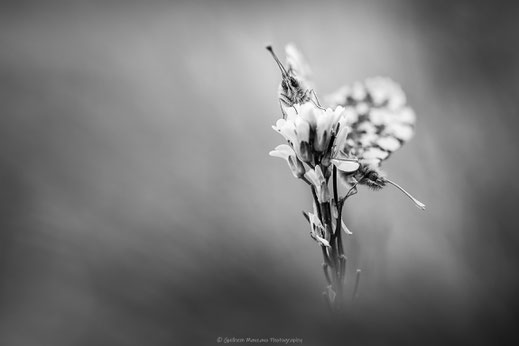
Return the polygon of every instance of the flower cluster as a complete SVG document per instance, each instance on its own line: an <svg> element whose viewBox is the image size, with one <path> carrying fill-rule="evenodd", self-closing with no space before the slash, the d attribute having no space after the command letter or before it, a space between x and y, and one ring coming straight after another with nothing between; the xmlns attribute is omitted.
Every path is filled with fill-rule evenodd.
<svg viewBox="0 0 519 346"><path fill-rule="evenodd" d="M287 141L270 152L271 156L282 158L286 161L294 177L300 179L310 186L313 199L313 211L303 213L310 226L310 235L321 247L324 261L323 268L328 285L323 294L328 305L334 310L340 310L346 273L346 258L343 247L342 234L352 235L341 218L344 201L356 193L358 184L378 189L390 184L402 191L422 210L425 206L397 184L387 178L380 168L380 164L414 135L415 114L406 104L406 97L399 85L387 78L374 78L342 88L325 99L331 108L322 108L309 80L310 72L300 52L290 44L286 49L287 57L287 68L279 61L271 46L267 47L281 70L282 78L279 91L279 99L283 116L272 128ZM360 273L358 269L352 296L356 296ZM347 190L341 195L338 184L339 179L347 186Z"/></svg>
<svg viewBox="0 0 519 346"><path fill-rule="evenodd" d="M301 104L296 104L292 107L284 109L284 117L278 120L273 128L277 132L281 134L287 142L276 147L269 155L285 159L294 177L301 179L310 186L314 200L313 212L302 212L310 225L310 235L323 249L324 262L323 267L328 284L327 289L324 294L328 305L333 308L339 306L342 294L342 287L346 270L346 260L342 244L341 233L351 234L342 219L342 207L345 200L349 195L339 198L337 181L338 171L346 174L357 171L360 165L357 159L349 154L347 139L351 129L348 125L354 115L341 106L324 109L311 101Z"/></svg>
<svg viewBox="0 0 519 346"><path fill-rule="evenodd" d="M319 202L328 202L330 198L327 183L331 170L332 165L341 171L352 172L358 169L359 165L356 159L347 153L346 140L350 129L347 125L349 116L353 116L350 112L346 112L344 107L338 106L334 109L329 108L324 109L311 102L307 102L303 104L297 104L285 110L285 117L277 121L273 129L282 135L288 143L280 145L270 152L271 156L279 157L286 160L294 176L308 182L316 189Z"/></svg>

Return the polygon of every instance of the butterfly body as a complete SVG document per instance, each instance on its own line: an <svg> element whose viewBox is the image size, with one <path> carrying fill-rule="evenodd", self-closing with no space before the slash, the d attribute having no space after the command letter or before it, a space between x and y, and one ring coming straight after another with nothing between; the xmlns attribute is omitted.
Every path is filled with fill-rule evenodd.
<svg viewBox="0 0 519 346"><path fill-rule="evenodd" d="M295 76L289 74L286 76L284 76L279 87L279 99L283 106L287 107L291 107L297 104L302 104L310 101L311 90L304 88L304 83Z"/></svg>
<svg viewBox="0 0 519 346"><path fill-rule="evenodd" d="M302 104L312 100L312 95L315 95L311 82L307 81L311 72L302 55L293 45L287 45L286 49L287 61L287 68L282 64L274 52L271 46L266 47L271 54L281 70L282 80L278 89L278 95L280 102L283 107L292 107L297 104Z"/></svg>

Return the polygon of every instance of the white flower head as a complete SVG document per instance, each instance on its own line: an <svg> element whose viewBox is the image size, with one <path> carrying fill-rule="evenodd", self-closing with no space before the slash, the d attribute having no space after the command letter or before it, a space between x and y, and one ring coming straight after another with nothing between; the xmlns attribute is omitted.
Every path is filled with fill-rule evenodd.
<svg viewBox="0 0 519 346"><path fill-rule="evenodd" d="M295 106L286 110L286 122L279 122L276 127L280 129L285 138L291 138L293 130L296 132L298 141L309 141L310 137L314 139L313 147L316 152L323 152L327 149L334 130L341 119L344 111L344 107L338 106L334 109L329 108L325 109L320 108L312 102L308 102L303 104ZM288 122L293 125L287 125Z"/></svg>
<svg viewBox="0 0 519 346"><path fill-rule="evenodd" d="M306 171L304 166L302 162L298 159L294 151L290 146L286 144L281 144L283 145L278 145L275 149L269 152L270 156L282 158L282 159L286 160L292 173L296 178L300 178L304 176Z"/></svg>
<svg viewBox="0 0 519 346"><path fill-rule="evenodd" d="M297 156L301 161L309 163L314 159L312 155L313 151L310 144L311 124L305 119L299 115L304 111L306 113L306 106L297 104L285 110L286 118L277 120L276 125L272 126L274 130L282 135L290 144L293 148Z"/></svg>

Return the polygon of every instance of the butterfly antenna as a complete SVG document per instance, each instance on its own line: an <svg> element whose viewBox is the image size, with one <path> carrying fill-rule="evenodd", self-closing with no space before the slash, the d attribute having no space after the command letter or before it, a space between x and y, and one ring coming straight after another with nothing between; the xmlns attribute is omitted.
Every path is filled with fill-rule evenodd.
<svg viewBox="0 0 519 346"><path fill-rule="evenodd" d="M409 193L404 189L396 183L386 178L385 177L385 181L389 183L394 186L402 192L408 197L412 200L417 207L422 210L425 210L425 204L422 203L415 198Z"/></svg>
<svg viewBox="0 0 519 346"><path fill-rule="evenodd" d="M271 54L278 65L281 71L283 77L287 77L288 75L287 71L274 52L272 47L273 46L269 45L265 47Z"/></svg>
<svg viewBox="0 0 519 346"><path fill-rule="evenodd" d="M346 195L345 194L346 198L347 198L355 194L357 193L352 191L356 191L356 188L357 186L360 182L366 175L366 173L362 178L356 181L353 185L348 191Z"/></svg>

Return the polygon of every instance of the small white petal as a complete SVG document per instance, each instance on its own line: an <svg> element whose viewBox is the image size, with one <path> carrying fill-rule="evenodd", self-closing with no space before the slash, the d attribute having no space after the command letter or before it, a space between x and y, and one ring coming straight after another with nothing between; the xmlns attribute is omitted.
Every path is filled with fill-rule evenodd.
<svg viewBox="0 0 519 346"><path fill-rule="evenodd" d="M309 142L310 128L310 126L308 122L304 120L300 117L298 117L295 121L295 128L297 136L298 142Z"/></svg>
<svg viewBox="0 0 519 346"><path fill-rule="evenodd" d="M353 172L357 171L360 166L359 162L356 160L350 160L332 159L331 161L334 166L339 170L345 172Z"/></svg>
<svg viewBox="0 0 519 346"><path fill-rule="evenodd" d="M341 228L346 234L351 235L353 234L348 228L345 224L343 220L341 220Z"/></svg>
<svg viewBox="0 0 519 346"><path fill-rule="evenodd" d="M290 146L285 144L280 144L282 145L279 145L273 150L269 152L269 155L274 157L278 157L284 159L288 161L288 158L293 155L295 156L295 152L293 150Z"/></svg>
<svg viewBox="0 0 519 346"><path fill-rule="evenodd" d="M272 127L275 131L281 134L286 140L290 142L295 143L297 139L294 123L286 120L284 119L278 119L275 126Z"/></svg>
<svg viewBox="0 0 519 346"><path fill-rule="evenodd" d="M322 171L319 165L317 165L315 169L310 169L306 172L305 176L315 187L320 188L320 187L325 181Z"/></svg>
<svg viewBox="0 0 519 346"><path fill-rule="evenodd" d="M330 139L331 135L331 131L333 116L331 109L329 109L325 112L315 112L318 114L316 126L316 135L314 145L315 150L321 152L326 149Z"/></svg>
<svg viewBox="0 0 519 346"><path fill-rule="evenodd" d="M317 119L316 117L315 110L319 110L312 102L308 102L306 103L301 105L299 109L299 114L301 118L308 122L311 127L315 127L317 123Z"/></svg>
<svg viewBox="0 0 519 346"><path fill-rule="evenodd" d="M323 231L324 231L324 228L321 222L315 213L308 213L309 218L312 231L313 229L314 231L314 227L316 227Z"/></svg>
<svg viewBox="0 0 519 346"><path fill-rule="evenodd" d="M320 183L316 173L315 174L315 170L311 169L310 169L305 173L304 177L311 182L314 187L316 187L320 186Z"/></svg>
<svg viewBox="0 0 519 346"><path fill-rule="evenodd" d="M321 183L325 183L325 179L320 165L317 165L315 169L315 171L319 180Z"/></svg>
<svg viewBox="0 0 519 346"><path fill-rule="evenodd" d="M334 146L334 152L337 154L346 149L346 143L348 136L349 133L351 129L349 127L345 126L339 126L339 131L336 135Z"/></svg>
<svg viewBox="0 0 519 346"><path fill-rule="evenodd" d="M331 247L328 241L325 239L317 235L315 235L315 237L318 242L326 247Z"/></svg>
<svg viewBox="0 0 519 346"><path fill-rule="evenodd" d="M300 112L300 106L299 104L295 104L291 107L288 107L283 110L285 110L286 118L287 121L294 122Z"/></svg>

